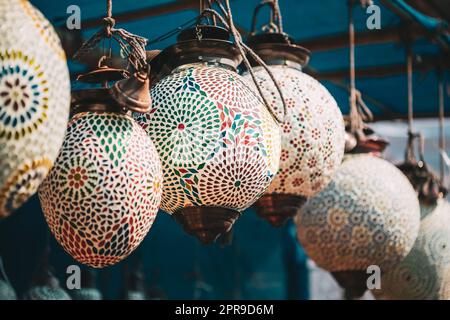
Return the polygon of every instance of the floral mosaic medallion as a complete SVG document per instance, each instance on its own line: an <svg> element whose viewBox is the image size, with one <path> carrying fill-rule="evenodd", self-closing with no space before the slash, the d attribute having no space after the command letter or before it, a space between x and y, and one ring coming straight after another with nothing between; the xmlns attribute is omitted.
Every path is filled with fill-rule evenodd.
<svg viewBox="0 0 450 320"><path fill-rule="evenodd" d="M381 285L381 290L373 290L373 292L378 299L403 299L410 300L414 299L427 300L434 299L445 300L450 299L450 291L447 289L450 285L450 204L445 200L440 200L436 206L421 206L422 218L418 237L412 250L405 259L382 274Z"/></svg>
<svg viewBox="0 0 450 320"><path fill-rule="evenodd" d="M69 123L66 138L54 167L40 188L39 195L46 220L57 240L69 254L82 263L94 267L102 267L116 263L130 254L140 243L148 232L156 216L161 199L162 189L162 169L156 149L144 131L131 117L113 113L99 113L87 112L75 115Z"/></svg>
<svg viewBox="0 0 450 320"><path fill-rule="evenodd" d="M330 181L334 173L340 165L342 160L344 151L345 133L343 118L335 100L322 84L313 78L297 69L285 66L269 66L279 84L286 102L287 113L284 122L281 127L281 156L278 173L266 193L288 194L305 197L311 197L324 188ZM281 99L267 72L262 67L256 67L255 72L260 85L273 110L282 118L284 113ZM250 75L246 73L245 78L251 79Z"/></svg>
<svg viewBox="0 0 450 320"><path fill-rule="evenodd" d="M161 209L171 214L184 207L197 206L209 206L222 207L241 211L250 206L267 188L277 171L280 153L280 134L278 125L246 81L235 72L227 69L198 63L180 67L156 84L151 91L154 109L148 114L136 115L136 119L147 132L157 148L163 165L165 182Z"/></svg>
<svg viewBox="0 0 450 320"><path fill-rule="evenodd" d="M36 192L39 185L46 176L57 156L63 140L68 120L70 101L70 86L69 75L63 50L55 31L46 19L27 1L0 0L0 20L2 21L0 31L0 218L7 216L22 205L30 196Z"/></svg>
<svg viewBox="0 0 450 320"><path fill-rule="evenodd" d="M305 205L299 212L296 218L298 236L309 257L320 267L330 272L364 270L371 265L378 265L383 270L390 267L404 258L412 248L418 234L420 219L420 209L416 194L408 180L396 167L385 160L367 155L359 155L346 158L329 184L315 196L309 199Z"/></svg>

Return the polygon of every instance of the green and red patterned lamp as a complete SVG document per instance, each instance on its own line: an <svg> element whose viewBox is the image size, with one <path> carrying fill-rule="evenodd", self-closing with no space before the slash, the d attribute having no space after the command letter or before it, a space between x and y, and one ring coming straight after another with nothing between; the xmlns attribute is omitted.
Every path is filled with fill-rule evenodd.
<svg viewBox="0 0 450 320"><path fill-rule="evenodd" d="M197 237L204 243L214 242L218 237L230 231L233 224L243 210L249 207L263 194L277 172L280 154L280 133L278 124L249 82L237 73L236 69L243 57L235 44L229 41L230 33L226 28L209 25L199 25L195 28L185 30L178 36L178 43L165 49L151 61L154 86L150 89L154 108L149 114L138 115L136 118L154 142L161 158L164 174L164 187L161 209L170 214L184 227L185 231Z"/></svg>
<svg viewBox="0 0 450 320"><path fill-rule="evenodd" d="M263 1L255 10L251 35L248 39L249 46L266 62L276 79L281 89L286 106L284 110L282 100L269 76L263 67L257 66L254 70L254 75L262 88L265 95L269 97L270 107L285 120L281 125L281 155L279 171L267 191L253 206L257 214L275 226L282 226L287 219L294 216L299 208L304 204L307 198L315 195L327 185L342 161L344 150L345 133L343 118L335 100L324 86L310 76L304 73L301 69L309 62L310 52L306 49L294 44L291 38L282 31L281 18L277 1ZM272 24L262 27L265 32L256 34L256 17L259 11L266 6L270 6L274 18ZM247 71L244 76L250 80L253 76ZM259 64L254 60L255 65Z"/></svg>
<svg viewBox="0 0 450 320"><path fill-rule="evenodd" d="M26 0L0 0L0 18L1 22L0 35L0 219L9 215L35 193L53 165L62 144L69 115L70 97L70 83L65 54L55 31L42 14Z"/></svg>
<svg viewBox="0 0 450 320"><path fill-rule="evenodd" d="M104 37L122 37L122 41L129 42L131 50L128 60L133 67L131 75L127 71L114 69L101 64L103 57L99 63L99 68L79 77L80 81L105 84L102 88L78 90L72 92L72 114L62 148L54 167L40 188L39 195L47 223L56 239L70 255L83 264L99 268L117 263L129 255L141 242L153 224L160 204L162 191L162 168L156 149L146 133L131 116L131 112L147 112L151 105L148 92L149 80L147 74L148 66L145 60L145 39L126 33L121 29L114 29L113 19L109 16L105 30L100 31L80 49L78 56L83 55ZM108 87L109 82L119 80L112 87Z"/></svg>

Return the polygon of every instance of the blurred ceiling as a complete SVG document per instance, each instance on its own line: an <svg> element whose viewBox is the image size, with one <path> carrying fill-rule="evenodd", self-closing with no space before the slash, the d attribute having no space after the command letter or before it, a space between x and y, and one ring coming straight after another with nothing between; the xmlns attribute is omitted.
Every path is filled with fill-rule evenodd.
<svg viewBox="0 0 450 320"><path fill-rule="evenodd" d="M448 83L449 75L448 68L450 64L448 23L450 14L450 0L373 0L381 8L381 30L369 30L366 25L368 15L364 9L358 6L354 11L357 47L356 51L357 85L367 103L378 119L404 118L407 111L407 94L405 68L405 35L414 41L412 46L416 57L414 68L414 109L416 117L435 117L438 109L436 64L439 59L448 67L444 75ZM333 94L344 113L348 113L348 44L347 25L348 17L347 0L279 0L283 16L284 28L298 43L312 50L312 57L307 72L320 80ZM180 26L198 15L199 0L115 0L113 4L113 15L117 22L117 26L152 40ZM86 39L97 30L105 13L105 0L31 0L59 30L69 56L80 46L82 39ZM249 29L254 8L261 0L231 0L235 23L244 35ZM69 32L65 27L67 6L75 4L81 8L82 22L82 32ZM175 37L151 45L150 49L163 49L175 41ZM74 74L85 70L86 66L69 61L69 67ZM445 98L446 112L450 112L450 85L447 85ZM424 21L430 25L438 23L439 27L432 30L421 25L418 21ZM410 4L412 10L417 10L416 15L409 14L403 9Z"/></svg>

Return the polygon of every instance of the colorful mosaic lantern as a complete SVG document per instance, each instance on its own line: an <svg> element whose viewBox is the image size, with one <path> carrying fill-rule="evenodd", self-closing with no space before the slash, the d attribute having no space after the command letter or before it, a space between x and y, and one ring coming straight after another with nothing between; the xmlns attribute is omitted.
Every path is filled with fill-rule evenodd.
<svg viewBox="0 0 450 320"><path fill-rule="evenodd" d="M305 202L307 198L315 195L329 183L334 173L341 164L344 152L345 134L343 118L335 100L323 85L313 78L302 72L302 68L306 65L309 59L309 51L296 45L291 44L291 40L284 34L278 33L267 33L253 36L249 39L249 44L260 57L268 64L280 87L286 104L286 115L284 116L283 104L274 84L265 70L261 67L256 67L254 71L265 95L270 98L270 107L285 121L282 125L281 142L281 157L279 171L266 193L254 205L257 214L266 219L274 226L282 226L287 219L295 215L297 211ZM251 79L250 74L246 73L244 77Z"/></svg>
<svg viewBox="0 0 450 320"><path fill-rule="evenodd" d="M332 273L335 278L345 289L348 297L359 297L366 291L367 269L370 265L376 265L385 270L400 262L410 252L417 237L420 221L420 209L418 200L413 188L406 177L393 165L382 159L365 154L361 154L347 157L328 186L314 197L309 199L296 218L299 239L311 259L320 267Z"/></svg>
<svg viewBox="0 0 450 320"><path fill-rule="evenodd" d="M381 284L381 289L372 291L378 299L433 300L450 300L450 291L446 290L450 285L450 205L446 200L440 199L436 205L421 205L421 212L422 218L418 237L412 250L403 261L382 273Z"/></svg>
<svg viewBox="0 0 450 320"><path fill-rule="evenodd" d="M0 37L0 218L8 216L38 190L39 185L50 170L62 144L69 115L70 97L70 84L65 55L56 32L44 16L27 1L0 0L0 18L1 22Z"/></svg>
<svg viewBox="0 0 450 320"><path fill-rule="evenodd" d="M153 223L160 203L162 191L162 173L161 164L155 147L142 128L128 115L121 112L122 108L113 99L107 88L75 91L72 93L74 114L69 123L65 140L54 167L40 188L39 195L47 223L57 240L70 255L83 264L99 268L117 263L129 255L140 243L146 235Z"/></svg>
<svg viewBox="0 0 450 320"><path fill-rule="evenodd" d="M195 235L204 243L211 243L221 235L229 231L242 210L248 208L263 194L278 170L280 151L280 132L278 124L252 89L251 84L236 73L236 67L240 61L239 51L229 40L229 32L219 27L199 26L195 29L188 29L180 34L178 43L164 50L151 61L154 86L151 90L153 109L150 114L140 115L137 119L153 140L160 155L164 173L164 188L161 208L180 222L188 233ZM199 32L203 35L200 42L196 37Z"/></svg>

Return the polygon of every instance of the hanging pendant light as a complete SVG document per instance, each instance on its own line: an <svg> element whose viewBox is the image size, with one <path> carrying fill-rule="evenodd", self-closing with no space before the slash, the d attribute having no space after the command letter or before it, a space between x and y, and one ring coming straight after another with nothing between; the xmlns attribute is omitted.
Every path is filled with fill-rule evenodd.
<svg viewBox="0 0 450 320"><path fill-rule="evenodd" d="M247 81L237 74L236 69L241 60L241 55L236 45L229 41L230 33L226 28L209 25L199 25L180 33L177 44L165 49L151 61L154 85L151 90L153 108L150 113L135 117L156 144L163 165L164 177L164 188L161 209L172 215L184 228L187 233L194 235L204 243L211 243L221 235L230 231L233 224L243 210L252 205L265 190L277 172L280 153L280 139L279 126Z"/></svg>
<svg viewBox="0 0 450 320"><path fill-rule="evenodd" d="M2 23L0 33L0 218L8 216L37 191L38 187L51 168L62 143L69 114L70 88L69 75L65 55L56 32L44 16L27 1L0 0L0 19Z"/></svg>
<svg viewBox="0 0 450 320"><path fill-rule="evenodd" d="M0 301L3 300L16 300L17 298L14 288L11 285L5 271L2 258L0 255Z"/></svg>
<svg viewBox="0 0 450 320"><path fill-rule="evenodd" d="M409 131L405 162L398 166L403 171L410 181L417 193L421 207L421 223L418 237L412 250L402 262L382 274L380 290L372 290L377 299L395 299L446 300L450 299L450 248L450 204L444 199L447 193L443 185L445 180L445 170L441 154L441 174L439 179L428 167L424 158L424 140L421 134L412 134L412 85L412 52L408 56L408 64L409 120ZM439 96L440 150L445 152L444 115L444 89L442 74L439 72ZM420 144L419 151L420 161L416 159L414 149L414 141L418 137Z"/></svg>
<svg viewBox="0 0 450 320"><path fill-rule="evenodd" d="M97 288L96 281L96 275L92 269L82 269L81 274L81 288L72 290L71 295L74 300L102 300L103 297L101 291Z"/></svg>
<svg viewBox="0 0 450 320"><path fill-rule="evenodd" d="M161 164L155 147L145 132L130 116L131 111L138 112L146 112L151 107L147 103L145 109L141 102L150 102L140 91L144 86L142 80L132 80L148 68L145 61L145 52L142 38L126 33L127 37L121 40L128 42L132 49L128 58L135 68L137 73L124 80L119 80L112 89L105 86L111 81L132 74L122 70L113 69L101 64L105 59L100 60L98 69L79 77L80 81L106 84L103 88L72 91L72 117L69 123L65 140L60 153L53 169L39 190L39 195L47 223L57 240L70 255L81 263L100 268L117 263L129 255L141 242L153 224L160 203L162 191L162 173ZM122 36L123 31L114 29L112 24L107 25L107 31L118 37ZM82 47L79 52L83 53L86 48L91 48L92 44L88 41L86 46ZM133 82L138 84L133 88L128 85ZM96 34L92 39L99 39ZM140 42L138 46L133 45Z"/></svg>
<svg viewBox="0 0 450 320"><path fill-rule="evenodd" d="M347 297L359 297L366 291L367 269L370 265L376 265L385 270L399 262L410 252L418 233L420 216L420 209L414 190L408 180L395 166L384 160L367 154L360 154L347 157L328 186L317 195L309 199L296 218L297 228L299 240L309 257L320 267L332 273L340 285L346 289Z"/></svg>
<svg viewBox="0 0 450 320"><path fill-rule="evenodd" d="M370 111L364 104L355 84L355 62L354 57L355 49L354 28L352 15L353 3L349 4L350 61L350 113L348 126L356 141L351 151L352 155L346 156L342 164L327 187L310 199L300 211L296 218L298 237L309 257L320 267L330 272L345 291L346 298L351 299L361 297L367 289L367 268L372 265L379 266L382 272L403 260L411 250L418 234L420 219L420 210L419 203L413 188L402 172L389 162L375 156L383 150L386 144L368 143L365 135L367 127L364 122Z"/></svg>
<svg viewBox="0 0 450 320"><path fill-rule="evenodd" d="M421 223L418 237L411 251L405 259L382 274L380 290L371 290L377 299L428 300L446 300L450 299L450 291L445 289L450 287L450 205L445 199L439 199L436 205L421 204Z"/></svg>
<svg viewBox="0 0 450 320"><path fill-rule="evenodd" d="M255 203L254 207L258 215L269 221L273 226L282 226L287 219L295 215L297 211L305 202L307 198L315 195L328 184L332 176L342 161L344 150L345 133L342 115L335 100L323 85L313 78L301 71L307 63L311 54L308 50L294 44L291 38L283 32L279 10L278 1L264 1L255 9L252 34L248 40L248 44L268 65L280 86L286 106L285 111L280 96L276 94L276 89L264 68L259 66L254 68L253 75L247 71L244 75L249 81L254 75L262 87L265 95L271 97L270 107L285 120L282 124L281 153L280 167L278 173L265 194ZM262 28L267 31L257 35L255 31L257 13L266 5L271 6L273 19L271 24ZM255 65L259 64L254 60Z"/></svg>

